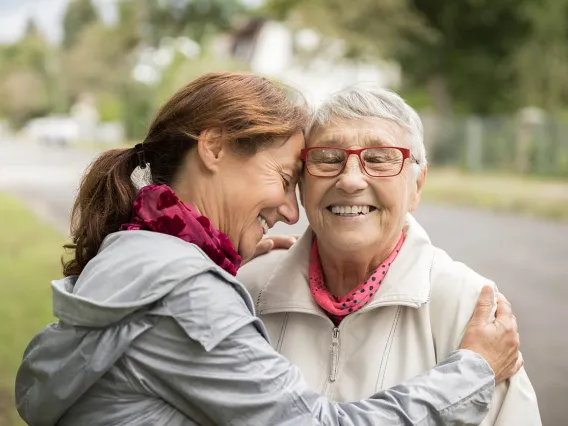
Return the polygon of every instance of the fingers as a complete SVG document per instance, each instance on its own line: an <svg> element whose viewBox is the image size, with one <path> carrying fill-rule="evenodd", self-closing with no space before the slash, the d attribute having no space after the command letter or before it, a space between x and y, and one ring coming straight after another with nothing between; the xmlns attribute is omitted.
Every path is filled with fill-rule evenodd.
<svg viewBox="0 0 568 426"><path fill-rule="evenodd" d="M289 236L273 236L265 238L259 241L256 247L255 252L252 258L246 260L249 261L257 257L267 253L274 249L288 249L297 241L297 237L294 235Z"/></svg>
<svg viewBox="0 0 568 426"><path fill-rule="evenodd" d="M524 365L524 361L522 353L519 350L518 354L518 358L513 369L512 375L516 374L522 367Z"/></svg>
<svg viewBox="0 0 568 426"><path fill-rule="evenodd" d="M492 286L486 284L482 289L475 308L471 322L478 324L487 324L490 320L490 315L495 302L494 290Z"/></svg>
<svg viewBox="0 0 568 426"><path fill-rule="evenodd" d="M511 316L513 315L512 311L512 307L510 303L505 297L503 294L499 293L497 295L497 305L496 316Z"/></svg>
<svg viewBox="0 0 568 426"><path fill-rule="evenodd" d="M255 257L259 256L268 252L274 248L275 244L273 240L271 239L263 239L257 244L254 256Z"/></svg>
<svg viewBox="0 0 568 426"><path fill-rule="evenodd" d="M272 241L273 243L271 249L288 249L297 241L297 237L293 235L292 236L288 235L284 236L272 236L260 241Z"/></svg>

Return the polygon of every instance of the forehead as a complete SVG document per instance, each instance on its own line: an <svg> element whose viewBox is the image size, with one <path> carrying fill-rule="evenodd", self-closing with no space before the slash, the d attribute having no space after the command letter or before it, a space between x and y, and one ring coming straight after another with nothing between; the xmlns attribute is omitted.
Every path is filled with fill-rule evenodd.
<svg viewBox="0 0 568 426"><path fill-rule="evenodd" d="M305 146L305 140L302 132L298 132L287 138L284 137L276 139L274 144L271 146L258 152L254 157L257 162L266 162L268 158L276 162L287 172L295 173L302 168L301 151Z"/></svg>
<svg viewBox="0 0 568 426"><path fill-rule="evenodd" d="M407 130L398 124L390 120L374 117L369 117L356 119L350 118L335 118L311 132L306 143L308 147L317 146L338 146L342 147L355 146L393 146L408 147L407 138L408 134Z"/></svg>

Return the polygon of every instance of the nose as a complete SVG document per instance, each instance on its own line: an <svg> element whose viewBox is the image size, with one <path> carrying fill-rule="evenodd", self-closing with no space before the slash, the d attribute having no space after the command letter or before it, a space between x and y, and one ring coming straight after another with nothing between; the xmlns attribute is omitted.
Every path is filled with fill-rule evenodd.
<svg viewBox="0 0 568 426"><path fill-rule="evenodd" d="M348 193L353 193L365 189L368 185L363 167L357 155L351 155L347 160L345 167L336 184L336 187Z"/></svg>
<svg viewBox="0 0 568 426"><path fill-rule="evenodd" d="M277 210L280 216L284 218L283 221L290 225L298 222L299 218L299 208L297 200L296 191L290 188L287 193L285 201Z"/></svg>

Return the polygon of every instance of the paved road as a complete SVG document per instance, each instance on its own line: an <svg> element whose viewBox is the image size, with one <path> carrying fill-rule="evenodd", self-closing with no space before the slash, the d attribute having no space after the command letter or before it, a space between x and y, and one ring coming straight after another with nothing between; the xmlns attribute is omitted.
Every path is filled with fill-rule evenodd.
<svg viewBox="0 0 568 426"><path fill-rule="evenodd" d="M456 259L464 262L480 273L495 280L513 304L519 322L526 368L536 389L545 426L559 426L568 424L568 310L568 223L556 223L467 209L424 204L420 208L416 216L429 233L434 243L443 248ZM0 144L0 190L11 190L33 203L42 215L66 232L69 211L80 174L92 159L90 154L61 149L46 150L33 146L5 142ZM301 233L306 224L304 216L295 227L276 226L272 233L290 232Z"/></svg>

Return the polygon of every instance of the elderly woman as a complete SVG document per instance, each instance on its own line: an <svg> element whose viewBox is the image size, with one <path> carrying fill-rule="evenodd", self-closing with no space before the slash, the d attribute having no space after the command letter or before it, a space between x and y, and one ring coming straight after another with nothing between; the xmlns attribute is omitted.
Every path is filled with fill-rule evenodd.
<svg viewBox="0 0 568 426"><path fill-rule="evenodd" d="M482 286L491 283L431 244L427 234L410 214L417 208L426 179L426 159L421 121L415 111L398 96L390 91L355 86L336 93L315 112L307 137L307 147L302 152L305 167L300 186L301 197L310 225L298 242L288 251L279 250L258 258L242 269L238 276L245 284L256 302L257 312L267 327L273 346L301 369L312 389L336 401L356 400L397 384L430 368L457 348ZM490 412L482 424L504 426L533 426L541 424L536 397L525 371L521 370L508 382L498 386Z"/></svg>

